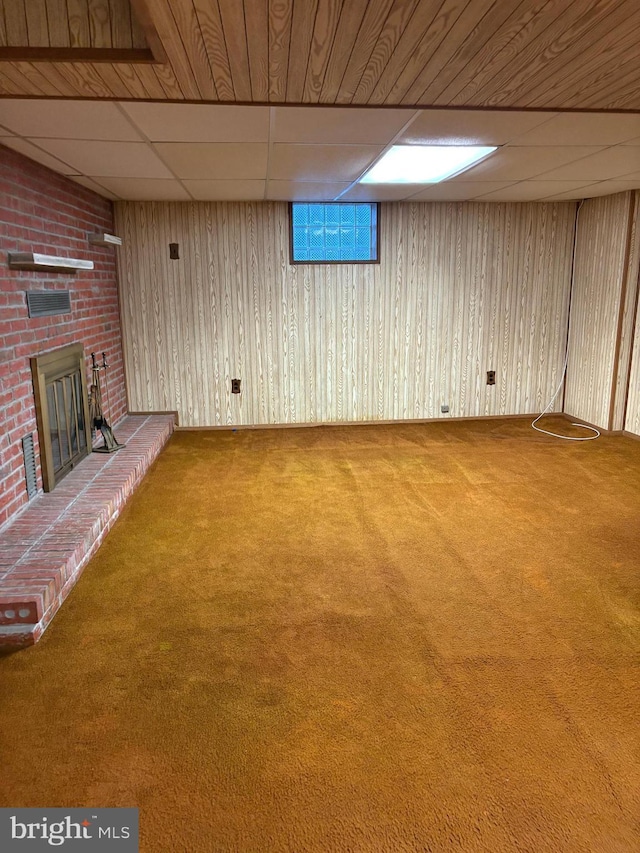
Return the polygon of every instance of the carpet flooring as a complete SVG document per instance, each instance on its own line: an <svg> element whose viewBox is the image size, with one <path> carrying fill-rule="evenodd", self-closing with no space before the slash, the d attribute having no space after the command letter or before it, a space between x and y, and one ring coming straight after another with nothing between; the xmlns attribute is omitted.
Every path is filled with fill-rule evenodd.
<svg viewBox="0 0 640 853"><path fill-rule="evenodd" d="M640 442L620 436L570 444L535 433L524 419L268 430L176 432L38 645L0 659L0 806L138 806L144 853L402 853L466 851L553 853L631 853L640 847ZM570 433L567 421L550 418L547 422Z"/></svg>

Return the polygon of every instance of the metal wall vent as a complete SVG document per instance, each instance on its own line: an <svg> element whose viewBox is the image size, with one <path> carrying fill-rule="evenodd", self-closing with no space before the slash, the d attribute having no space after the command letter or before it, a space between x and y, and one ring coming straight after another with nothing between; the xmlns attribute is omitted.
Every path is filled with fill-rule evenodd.
<svg viewBox="0 0 640 853"><path fill-rule="evenodd" d="M50 290L46 291L27 291L26 294L29 317L39 317L67 313L71 313L71 308L70 291L56 290Z"/></svg>
<svg viewBox="0 0 640 853"><path fill-rule="evenodd" d="M34 443L33 434L27 434L22 440L27 492L30 499L37 494L37 482L36 463L34 449Z"/></svg>

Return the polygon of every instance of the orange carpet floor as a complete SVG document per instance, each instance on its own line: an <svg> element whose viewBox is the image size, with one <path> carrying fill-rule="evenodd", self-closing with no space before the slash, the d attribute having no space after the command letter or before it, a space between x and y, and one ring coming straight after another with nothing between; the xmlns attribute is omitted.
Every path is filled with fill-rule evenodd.
<svg viewBox="0 0 640 853"><path fill-rule="evenodd" d="M520 420L176 433L37 646L0 659L0 806L138 806L144 853L403 853L465 851L555 853L631 853L640 849L640 442L617 435L575 444L542 436ZM548 419L567 433L573 428L561 419Z"/></svg>

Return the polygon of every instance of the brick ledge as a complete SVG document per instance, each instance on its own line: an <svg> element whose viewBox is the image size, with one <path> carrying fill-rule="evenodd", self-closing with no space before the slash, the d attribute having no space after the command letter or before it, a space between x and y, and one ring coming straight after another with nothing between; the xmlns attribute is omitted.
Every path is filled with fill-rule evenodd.
<svg viewBox="0 0 640 853"><path fill-rule="evenodd" d="M0 649L17 649L32 645L38 641L118 517L122 509L168 441L174 429L174 416L164 415L126 416L115 429L117 439L127 446L112 454L91 454L50 493L38 495L15 520L9 522L0 533Z"/></svg>

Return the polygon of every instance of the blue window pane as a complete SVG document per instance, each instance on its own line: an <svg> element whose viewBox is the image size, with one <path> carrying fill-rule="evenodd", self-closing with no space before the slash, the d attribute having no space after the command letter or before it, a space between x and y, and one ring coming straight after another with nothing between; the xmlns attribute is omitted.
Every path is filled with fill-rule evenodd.
<svg viewBox="0 0 640 853"><path fill-rule="evenodd" d="M325 205L321 204L311 204L308 206L309 210L309 220L311 225L324 225L325 219Z"/></svg>
<svg viewBox="0 0 640 853"><path fill-rule="evenodd" d="M355 225L355 205L351 204L345 204L340 206L340 217L342 225Z"/></svg>
<svg viewBox="0 0 640 853"><path fill-rule="evenodd" d="M341 227L340 232L340 241L342 246L355 246L355 229L349 228Z"/></svg>
<svg viewBox="0 0 640 853"><path fill-rule="evenodd" d="M369 248L371 244L371 230L366 228L355 228L355 242L358 247L364 247Z"/></svg>
<svg viewBox="0 0 640 853"><path fill-rule="evenodd" d="M330 205L326 205L325 212L325 219L327 226L338 226L340 223L340 204L332 204Z"/></svg>
<svg viewBox="0 0 640 853"><path fill-rule="evenodd" d="M372 216L372 207L369 205L357 205L355 212L355 223L359 226L370 227Z"/></svg>
<svg viewBox="0 0 640 853"><path fill-rule="evenodd" d="M309 246L312 248L321 248L324 244L324 229L313 228L309 230Z"/></svg>
<svg viewBox="0 0 640 853"><path fill-rule="evenodd" d="M294 227L294 250L297 250L297 248L305 248L308 244L308 229L298 227Z"/></svg>
<svg viewBox="0 0 640 853"><path fill-rule="evenodd" d="M348 262L377 260L377 205L368 203L292 203L292 214L293 262L305 262L322 261L335 262L344 261Z"/></svg>
<svg viewBox="0 0 640 853"><path fill-rule="evenodd" d="M339 248L340 244L340 234L338 228L331 228L327 227L325 231L325 242L327 249L332 248Z"/></svg>
<svg viewBox="0 0 640 853"><path fill-rule="evenodd" d="M308 224L308 205L304 204L293 204L293 222L294 226L304 226Z"/></svg>

